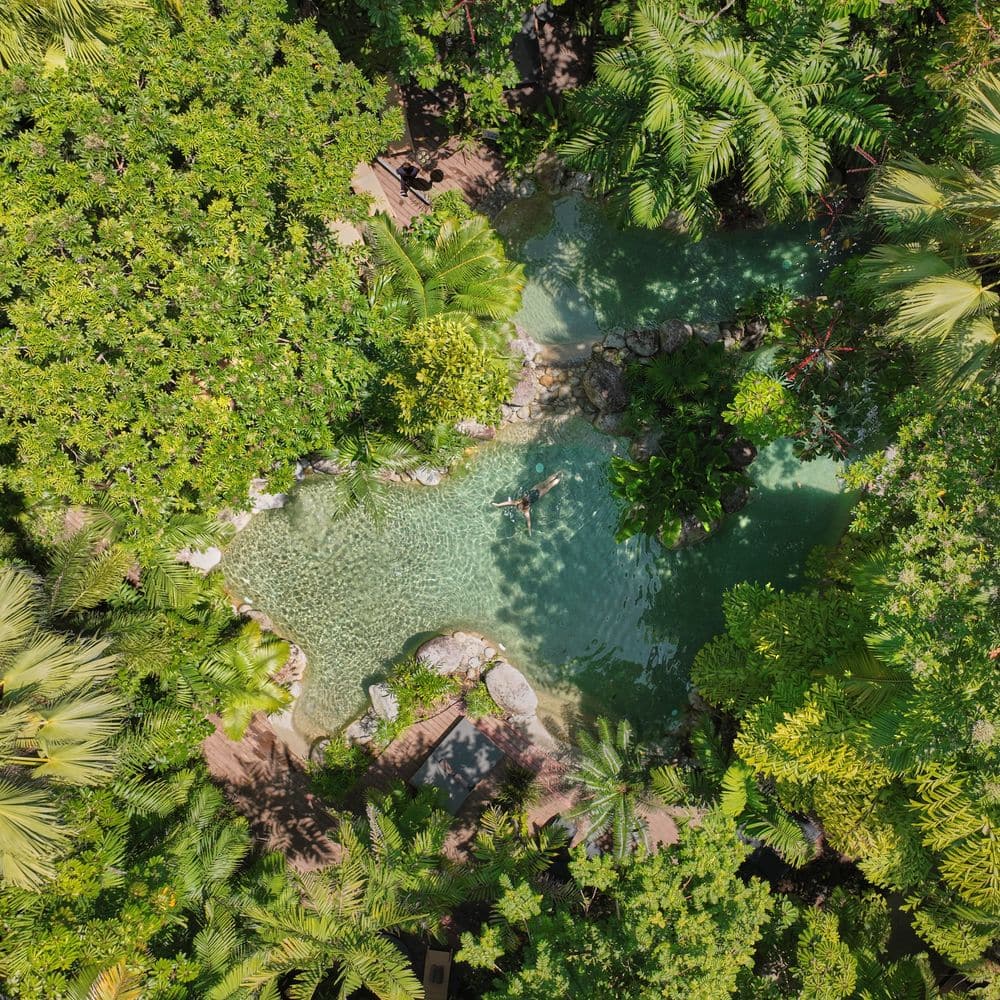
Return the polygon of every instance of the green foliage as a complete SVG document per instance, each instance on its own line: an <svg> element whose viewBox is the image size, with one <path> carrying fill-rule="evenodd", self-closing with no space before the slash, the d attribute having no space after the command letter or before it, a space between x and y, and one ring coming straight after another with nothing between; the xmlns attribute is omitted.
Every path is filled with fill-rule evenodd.
<svg viewBox="0 0 1000 1000"><path fill-rule="evenodd" d="M736 313L738 319L746 321L757 319L765 320L773 333L779 333L785 320L790 314L795 302L795 297L780 284L767 284L759 287L738 306Z"/></svg>
<svg viewBox="0 0 1000 1000"><path fill-rule="evenodd" d="M977 143L979 167L976 171L952 161L933 165L912 159L890 163L882 172L869 198L869 209L888 241L874 248L862 261L861 279L880 289L889 332L915 347L938 388L960 387L995 376L1000 338L1000 296L994 290L996 264L1000 257L1000 240L995 219L1000 208L1000 77L990 76L971 91L966 127L969 138Z"/></svg>
<svg viewBox="0 0 1000 1000"><path fill-rule="evenodd" d="M444 2L440 0L380 0L362 5L342 0L324 0L320 5L320 21L327 27L341 51L373 74L392 74L402 85L413 84L424 90L439 90L454 96L454 104L446 110L446 122L478 129L493 128L511 116L504 92L522 82L511 57L511 45L520 28L526 9L513 0L505 0L483 5Z"/></svg>
<svg viewBox="0 0 1000 1000"><path fill-rule="evenodd" d="M503 715L503 711L491 697L485 683L480 682L472 686L464 695L465 708L467 716L473 720L485 717L498 717Z"/></svg>
<svg viewBox="0 0 1000 1000"><path fill-rule="evenodd" d="M779 380L759 371L750 371L739 378L733 401L723 414L726 421L738 431L759 446L768 444L782 437L791 436L799 430L803 421L797 401L791 391Z"/></svg>
<svg viewBox="0 0 1000 1000"><path fill-rule="evenodd" d="M412 325L439 315L454 315L488 321L507 321L519 310L524 279L523 265L508 261L502 244L484 216L471 214L450 200L437 205L431 217L417 224L414 229L403 232L386 216L378 216L369 222L367 232L378 272L372 296L380 314Z"/></svg>
<svg viewBox="0 0 1000 1000"><path fill-rule="evenodd" d="M926 394L914 391L898 399L894 416L903 423L894 447L858 462L848 473L849 485L863 490L842 556L852 570L838 570L839 584L787 595L743 584L725 597L727 635L714 640L697 655L692 676L706 698L740 716L735 752L751 769L773 782L779 803L817 816L832 847L854 858L871 882L908 895L916 928L954 963L970 966L1000 925L1000 856L996 848L1000 795L995 680L990 658L996 641L988 609L998 586L995 554L999 452L990 430L997 410L996 389L977 388L935 410Z"/></svg>
<svg viewBox="0 0 1000 1000"><path fill-rule="evenodd" d="M337 807L355 788L359 780L371 764L371 757L363 748L333 736L325 746L323 760L319 766L310 766L310 782L315 793L328 803Z"/></svg>
<svg viewBox="0 0 1000 1000"><path fill-rule="evenodd" d="M0 839L0 883L36 890L55 876L55 858L68 844L68 830L57 809L58 786L93 786L109 780L114 760L111 742L120 728L122 701L108 684L114 665L105 643L77 640L52 630L44 618L35 580L23 571L0 566Z"/></svg>
<svg viewBox="0 0 1000 1000"><path fill-rule="evenodd" d="M827 20L799 9L748 34L741 34L735 20L706 16L698 19L699 6L662 0L644 0L629 10L626 44L599 53L596 62L597 81L582 89L572 106L577 124L562 150L572 164L593 174L599 192L619 192L627 199L632 222L653 228L669 221L696 235L721 214L713 188L738 175L747 205L777 219L804 212L810 197L822 191L835 153L857 145L873 148L891 126L886 107L872 102L863 77L878 65L878 55L866 44L850 37L848 20Z"/></svg>
<svg viewBox="0 0 1000 1000"><path fill-rule="evenodd" d="M500 406L509 393L510 377L508 362L500 356L479 346L475 322L459 315L437 315L401 332L391 345L391 361L389 371L384 377L399 427L406 433L417 434L429 432L444 423L453 424L466 418L493 424L499 420Z"/></svg>
<svg viewBox="0 0 1000 1000"><path fill-rule="evenodd" d="M734 467L726 447L735 442L736 432L723 420L723 411L733 401L732 364L720 343L709 347L693 339L678 352L656 358L649 366L638 368L632 373L637 382L629 411L634 423L654 425L659 436L655 452L642 460L613 456L611 463L611 492L622 508L616 537L621 541L638 533L657 535L668 547L680 538L685 518L694 518L708 532L723 516L723 499L746 483L746 477Z"/></svg>
<svg viewBox="0 0 1000 1000"><path fill-rule="evenodd" d="M515 885L504 896L504 907L517 913L515 940L524 944L515 968L496 981L485 1000L534 996L650 996L694 1000L712 1000L735 995L738 975L753 964L755 945L772 907L766 887L755 879L746 884L735 873L747 850L736 841L732 824L718 816L708 816L700 828L686 831L678 848L649 855L643 852L616 861L606 856L588 860L578 853L570 865L573 882L572 906L533 895L534 906L514 906L527 890ZM498 962L501 944L496 929L486 927L479 939L465 938L457 959L485 966Z"/></svg>
<svg viewBox="0 0 1000 1000"><path fill-rule="evenodd" d="M336 244L327 223L363 214L363 205L349 191L351 171L394 137L399 119L383 113L384 89L367 84L309 21L289 25L277 0L228 3L220 17L210 14L208 0L190 0L177 33L164 21L134 24L99 66L46 75L22 66L0 75L0 208L5 220L0 256L0 355L7 375L0 390L0 439L18 455L3 471L3 484L24 493L29 502L57 500L90 505L99 497L129 513L129 533L152 534L175 512L245 506L250 478L272 474L275 489L288 485L296 458L332 446L331 424L351 413L361 399L371 368L361 349L365 311L354 264Z"/></svg>
<svg viewBox="0 0 1000 1000"><path fill-rule="evenodd" d="M151 17L155 11L179 14L181 0L79 0L57 3L44 0L1 0L0 5L0 68L7 68L20 63L44 63L48 69L64 66L69 59L92 64L104 56L107 42L112 42L130 16Z"/></svg>
<svg viewBox="0 0 1000 1000"><path fill-rule="evenodd" d="M646 749L636 741L631 725L623 719L613 730L608 720L602 717L597 720L594 734L582 730L577 738L581 761L568 779L580 789L580 802L569 815L584 817L589 825L590 837L610 833L615 857L622 858L633 848L635 841L641 840L642 826L638 808L649 799L649 780Z"/></svg>

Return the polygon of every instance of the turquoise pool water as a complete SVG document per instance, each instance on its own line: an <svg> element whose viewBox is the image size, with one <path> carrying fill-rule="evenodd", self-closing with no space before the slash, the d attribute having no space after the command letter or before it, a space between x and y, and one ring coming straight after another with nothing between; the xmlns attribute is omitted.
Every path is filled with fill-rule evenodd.
<svg viewBox="0 0 1000 1000"><path fill-rule="evenodd" d="M508 429L498 441L484 446L439 487L393 487L388 517L378 526L360 512L335 520L329 479L303 483L286 509L260 514L228 549L222 567L230 587L272 617L279 629L303 647L310 659L306 687L296 709L296 724L311 734L334 729L365 704L365 686L384 674L392 659L425 634L461 627L481 632L505 645L508 657L529 676L542 695L542 715L558 718L578 711L626 716L655 736L687 700L687 672L694 653L720 626L722 590L743 579L794 583L810 547L836 539L846 523L849 502L840 489L834 463L824 460L800 466L786 441L767 448L753 468L756 487L750 503L705 544L675 553L636 539L619 546L612 540L616 509L607 489L609 455L625 446L578 419ZM565 481L536 505L530 537L519 514L490 507L490 501L518 493L557 469L565 474Z"/></svg>
<svg viewBox="0 0 1000 1000"><path fill-rule="evenodd" d="M737 305L761 284L782 284L795 294L814 291L828 266L827 253L813 239L816 229L807 225L775 227L754 231L714 232L698 242L664 230L620 229L600 203L573 194L554 200L541 194L509 204L496 221L513 257L525 262L528 281L517 322L542 343L584 343L615 326L638 327L674 317L691 321L731 320Z"/></svg>

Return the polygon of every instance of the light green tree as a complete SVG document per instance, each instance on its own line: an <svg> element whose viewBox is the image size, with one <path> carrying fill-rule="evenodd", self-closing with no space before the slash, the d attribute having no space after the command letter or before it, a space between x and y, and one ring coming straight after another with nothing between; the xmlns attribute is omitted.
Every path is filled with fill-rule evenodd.
<svg viewBox="0 0 1000 1000"><path fill-rule="evenodd" d="M570 815L586 819L592 835L611 834L615 857L624 857L642 838L642 822L638 808L650 800L649 762L645 748L636 740L634 732L627 720L622 720L615 727L604 717L597 719L595 732L581 731L576 739L581 761L569 776L569 781L580 788L580 801Z"/></svg>
<svg viewBox="0 0 1000 1000"><path fill-rule="evenodd" d="M400 231L387 216L377 216L368 225L368 234L378 271L373 291L375 302L383 312L412 325L442 313L493 321L508 320L518 311L525 279L523 266L509 261L502 244L483 216L457 217L440 210L434 217L434 224L419 231Z"/></svg>

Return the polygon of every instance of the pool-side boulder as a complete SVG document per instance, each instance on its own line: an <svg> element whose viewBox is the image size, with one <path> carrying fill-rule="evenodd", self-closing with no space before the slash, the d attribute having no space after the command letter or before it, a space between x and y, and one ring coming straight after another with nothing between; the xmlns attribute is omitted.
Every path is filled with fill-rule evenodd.
<svg viewBox="0 0 1000 1000"><path fill-rule="evenodd" d="M428 466L420 466L413 472L413 478L419 483L425 486L437 486L443 481L444 474L441 470Z"/></svg>
<svg viewBox="0 0 1000 1000"><path fill-rule="evenodd" d="M380 718L392 722L399 716L399 703L396 695L386 683L380 682L369 687L368 691L374 713Z"/></svg>
<svg viewBox="0 0 1000 1000"><path fill-rule="evenodd" d="M501 660L485 675L485 681L489 694L501 709L515 720L528 720L536 715L538 704L537 696L522 673L505 660Z"/></svg>
<svg viewBox="0 0 1000 1000"><path fill-rule="evenodd" d="M673 353L680 349L693 335L692 327L689 323L676 319L671 319L664 322L659 326L658 331L660 350L664 353Z"/></svg>
<svg viewBox="0 0 1000 1000"><path fill-rule="evenodd" d="M587 398L595 408L604 413L613 413L623 411L628 403L628 392L623 370L618 366L600 357L594 357L587 365L582 380L582 385Z"/></svg>
<svg viewBox="0 0 1000 1000"><path fill-rule="evenodd" d="M640 329L631 331L625 335L625 343L629 350L638 357L653 357L658 351L660 345L658 331L653 329Z"/></svg>
<svg viewBox="0 0 1000 1000"><path fill-rule="evenodd" d="M692 324L693 335L707 345L716 343L722 337L720 324L704 322Z"/></svg>
<svg viewBox="0 0 1000 1000"><path fill-rule="evenodd" d="M480 637L459 632L451 635L444 635L433 638L421 646L416 655L417 660L439 674L448 675L465 672L471 668L477 668L489 660L496 651Z"/></svg>

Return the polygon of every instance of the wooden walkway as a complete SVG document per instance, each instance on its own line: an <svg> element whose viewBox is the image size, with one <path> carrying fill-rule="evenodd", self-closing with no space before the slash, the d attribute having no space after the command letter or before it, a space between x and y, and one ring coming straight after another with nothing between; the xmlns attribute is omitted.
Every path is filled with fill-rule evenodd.
<svg viewBox="0 0 1000 1000"><path fill-rule="evenodd" d="M309 791L309 780L296 756L277 736L263 713L256 713L243 739L234 742L223 734L217 717L209 717L217 729L203 742L202 749L210 774L236 809L250 821L252 831L264 850L282 852L295 869L305 871L323 867L339 860L339 848L327 835L336 828L335 820Z"/></svg>
<svg viewBox="0 0 1000 1000"><path fill-rule="evenodd" d="M470 204L476 205L503 179L503 167L499 157L483 145L471 146L454 138L440 144L431 139L413 138L413 148L383 155L380 159L395 170L408 161L421 168L417 184L429 186L420 192L430 199L444 191L459 190ZM412 192L405 198L401 198L398 180L375 162L372 166L391 209L391 216L398 225L405 226L417 215L430 211ZM437 182L430 182L430 173L439 169L444 176Z"/></svg>
<svg viewBox="0 0 1000 1000"><path fill-rule="evenodd" d="M575 802L574 794L566 783L567 766L555 756L532 742L516 725L502 719L486 717L471 723L505 753L506 759L471 792L456 815L454 825L446 843L446 853L457 860L467 857L475 836L479 816L495 797L502 786L508 764L512 763L535 773L542 794L539 802L529 809L528 818L531 828L536 831L556 816L566 812ZM440 708L431 716L412 725L380 755L361 780L357 794L360 801L369 789L383 790L394 781L409 781L430 753L464 714L461 699L454 699Z"/></svg>

